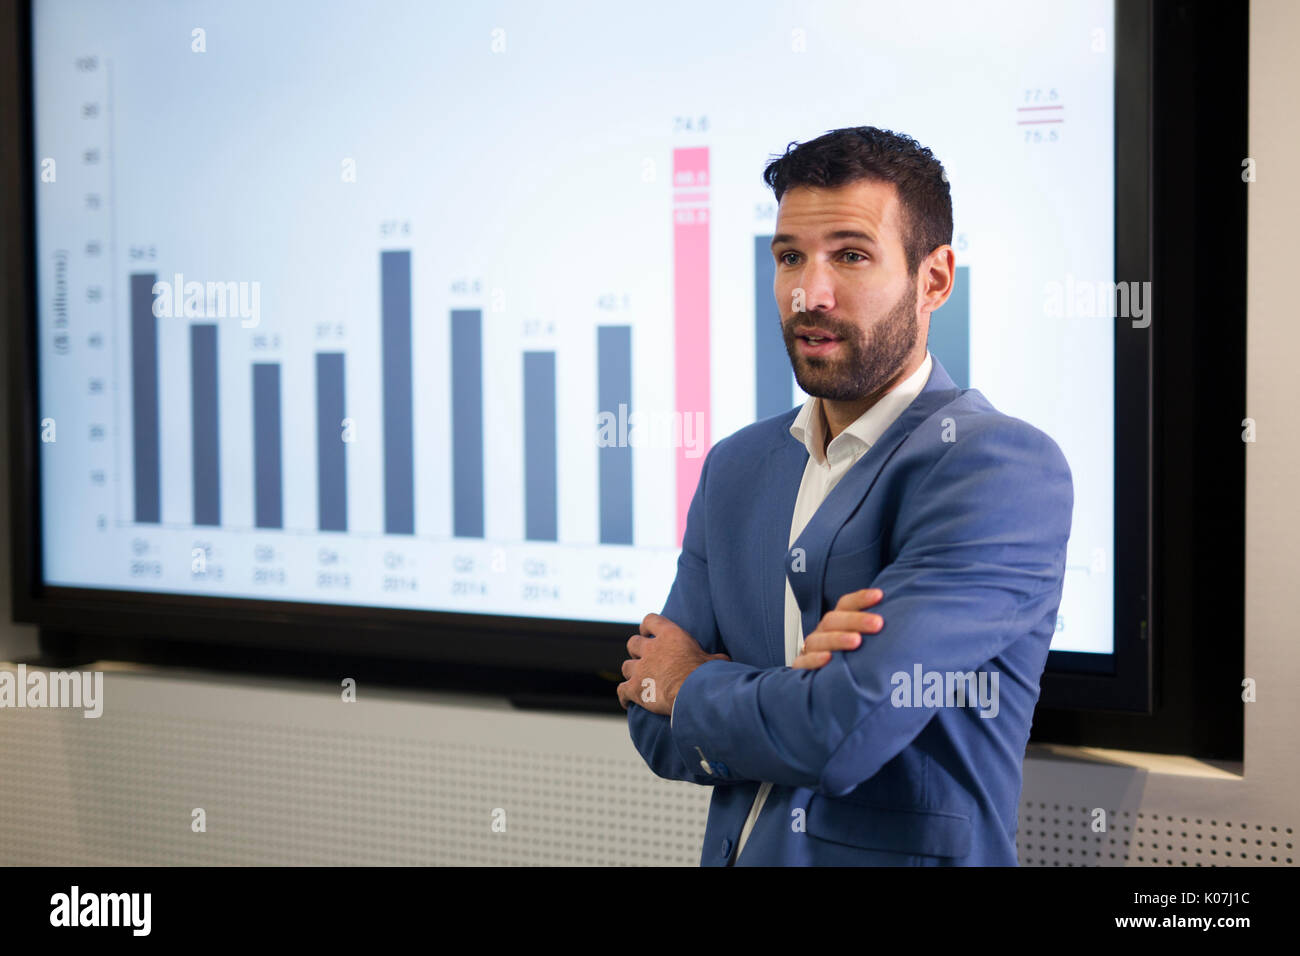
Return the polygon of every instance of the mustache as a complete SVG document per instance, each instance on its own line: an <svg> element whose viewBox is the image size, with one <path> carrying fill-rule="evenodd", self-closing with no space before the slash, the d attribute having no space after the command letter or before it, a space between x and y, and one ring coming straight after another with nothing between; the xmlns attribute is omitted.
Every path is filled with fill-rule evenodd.
<svg viewBox="0 0 1300 956"><path fill-rule="evenodd" d="M852 325L825 319L812 319L806 312L783 321L783 332L787 335L792 335L798 327L821 328L842 339L854 339L857 335L857 327Z"/></svg>

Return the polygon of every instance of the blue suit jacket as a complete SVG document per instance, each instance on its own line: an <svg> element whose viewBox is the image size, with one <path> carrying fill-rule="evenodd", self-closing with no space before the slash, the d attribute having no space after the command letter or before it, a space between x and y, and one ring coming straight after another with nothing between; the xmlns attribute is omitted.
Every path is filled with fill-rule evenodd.
<svg viewBox="0 0 1300 956"><path fill-rule="evenodd" d="M720 441L707 454L689 512L676 578L662 613L692 635L707 652L731 656L700 665L681 685L671 720L632 704L628 709L629 732L639 752L658 776L714 786L702 851L703 865L727 865L762 780L774 785L736 865L1016 865L1015 835L1024 755L1060 600L1073 503L1071 470L1054 440L1022 420L999 413L978 390L957 388L936 358L923 391L846 473L789 548L790 521L809 453L788 431L798 408L746 427ZM807 636L843 594L868 586L883 589L883 600L869 610L884 617L884 628L816 670L790 669L784 657L784 583L788 574ZM925 706L945 700L907 688L897 676L959 675L997 674L997 707Z"/></svg>

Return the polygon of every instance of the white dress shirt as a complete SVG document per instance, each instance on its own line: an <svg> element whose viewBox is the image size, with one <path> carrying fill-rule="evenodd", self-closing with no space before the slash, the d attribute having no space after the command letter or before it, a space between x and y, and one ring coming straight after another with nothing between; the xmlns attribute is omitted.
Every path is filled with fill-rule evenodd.
<svg viewBox="0 0 1300 956"><path fill-rule="evenodd" d="M808 522L845 473L861 458L924 388L933 366L928 349L923 363L915 372L892 389L826 445L821 399L814 397L807 400L790 427L791 434L806 445L809 454L793 513L789 542L792 546ZM786 665L790 666L801 651L804 641L800 610L787 578L785 582L784 624ZM738 859L773 784L764 781L758 792L737 844L736 855Z"/></svg>

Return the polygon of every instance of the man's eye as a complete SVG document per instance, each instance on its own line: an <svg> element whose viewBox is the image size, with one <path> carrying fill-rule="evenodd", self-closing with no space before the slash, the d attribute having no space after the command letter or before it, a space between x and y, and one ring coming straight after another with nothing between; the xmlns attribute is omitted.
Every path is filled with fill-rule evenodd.
<svg viewBox="0 0 1300 956"><path fill-rule="evenodd" d="M867 261L869 257L861 253L851 250L846 250L843 255L856 256L857 258L851 261L855 262L860 261ZM788 265L792 264L787 257L794 256L798 257L798 253L790 252L784 252L777 258L781 264Z"/></svg>

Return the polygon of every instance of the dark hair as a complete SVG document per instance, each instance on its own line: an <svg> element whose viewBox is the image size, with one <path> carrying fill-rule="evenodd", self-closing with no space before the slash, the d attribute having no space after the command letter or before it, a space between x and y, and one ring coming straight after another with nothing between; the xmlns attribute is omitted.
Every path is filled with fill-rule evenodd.
<svg viewBox="0 0 1300 956"><path fill-rule="evenodd" d="M786 190L796 186L837 187L863 180L891 183L896 187L900 203L903 246L908 273L915 274L925 256L941 245L951 244L953 224L950 188L942 165L929 150L910 137L869 126L833 130L803 144L790 143L785 154L771 161L762 175L779 202Z"/></svg>

